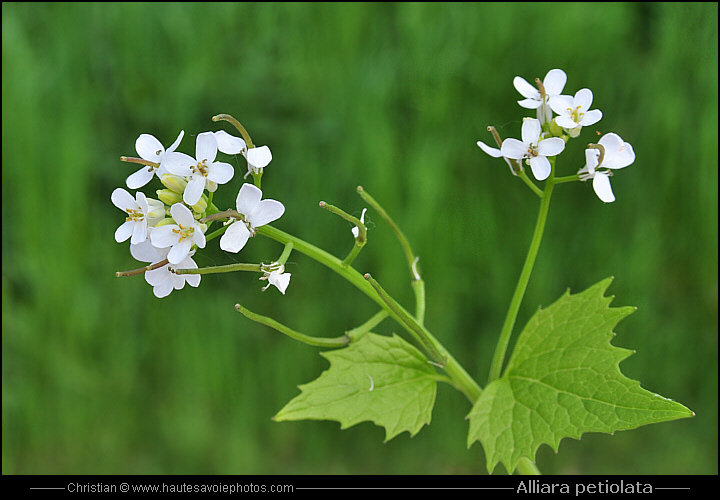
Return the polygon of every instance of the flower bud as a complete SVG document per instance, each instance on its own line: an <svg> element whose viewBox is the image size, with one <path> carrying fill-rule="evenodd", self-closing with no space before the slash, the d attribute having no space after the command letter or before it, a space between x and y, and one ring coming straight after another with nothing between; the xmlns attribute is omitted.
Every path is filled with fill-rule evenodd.
<svg viewBox="0 0 720 500"><path fill-rule="evenodd" d="M171 206L177 203L182 202L182 194L173 191L169 189L156 190L158 198L164 203Z"/></svg>
<svg viewBox="0 0 720 500"><path fill-rule="evenodd" d="M165 185L167 188L176 193L183 194L187 183L184 179L179 176L171 174L163 174L160 179L163 185Z"/></svg>
<svg viewBox="0 0 720 500"><path fill-rule="evenodd" d="M569 135L571 138L575 138L579 136L582 129L582 126L578 126L574 128L569 130L568 131Z"/></svg>
<svg viewBox="0 0 720 500"><path fill-rule="evenodd" d="M191 207L194 213L202 214L206 211L207 207L207 200L208 202L206 195L203 194L203 195L197 203Z"/></svg>
<svg viewBox="0 0 720 500"><path fill-rule="evenodd" d="M155 226L156 228L159 227L170 224L175 224L175 221L171 218L167 217L159 221Z"/></svg>
<svg viewBox="0 0 720 500"><path fill-rule="evenodd" d="M556 137L560 137L563 135L563 131L562 127L559 126L554 119L553 119L550 124L550 128L549 129L551 134Z"/></svg>

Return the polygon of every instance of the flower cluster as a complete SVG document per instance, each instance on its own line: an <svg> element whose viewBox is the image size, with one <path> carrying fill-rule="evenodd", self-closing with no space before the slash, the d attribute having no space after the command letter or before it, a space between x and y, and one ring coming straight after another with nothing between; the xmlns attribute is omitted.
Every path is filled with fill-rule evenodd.
<svg viewBox="0 0 720 500"><path fill-rule="evenodd" d="M130 239L130 252L135 259L150 264L137 270L121 272L117 275L144 274L156 297L164 297L187 284L197 288L201 278L200 274L176 273L182 269L198 269L193 257L197 250L205 248L207 241L221 235L220 246L225 251L238 253L258 228L281 217L286 208L277 200L262 200L262 191L256 185L244 183L239 191L236 201L236 210L221 211L211 202L218 185L227 184L234 176L234 167L229 163L217 160L218 152L228 155L242 154L248 165L248 172L258 185L265 167L270 163L272 156L267 146L253 147L251 140L233 136L224 131L206 132L197 135L195 157L176 151L185 134L181 131L174 143L166 149L158 139L148 134L141 134L134 144L139 158L120 157L124 161L142 165L140 169L128 177L126 183L129 189L140 189L157 177L165 188L156 190L157 199L148 197L140 190L133 195L123 188L116 188L111 195L112 203L126 214L126 219L115 231L116 242L123 242ZM259 264L253 266L284 294L289 282L290 274L284 274L284 262L269 265ZM215 221L224 221L224 226L208 235L208 229ZM246 136L245 130L238 124L241 134Z"/></svg>
<svg viewBox="0 0 720 500"><path fill-rule="evenodd" d="M515 175L523 174L523 162L530 167L534 177L539 181L547 179L552 172L553 164L550 160L561 153L569 139L578 137L583 127L594 125L602 119L602 111L592 108L593 92L586 88L577 91L574 96L562 95L567 79L566 73L558 68L548 72L544 80L536 79L537 88L518 76L512 82L524 99L517 102L523 108L536 110L536 118L526 117L523 121L521 133L522 140L511 138L501 141L494 128L488 127L495 137L498 148L491 147L481 141L477 142L478 146L490 156L498 158L503 157ZM609 180L613 170L623 168L633 163L635 156L632 146L613 133L607 133L595 144L589 144L586 150L586 163L577 173L574 180L593 180L594 191L602 201L608 203L615 200Z"/></svg>

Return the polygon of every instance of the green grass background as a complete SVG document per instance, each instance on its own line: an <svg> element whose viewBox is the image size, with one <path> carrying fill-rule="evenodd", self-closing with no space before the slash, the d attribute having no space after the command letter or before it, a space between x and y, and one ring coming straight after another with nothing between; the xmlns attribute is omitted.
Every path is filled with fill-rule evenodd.
<svg viewBox="0 0 720 500"><path fill-rule="evenodd" d="M263 179L265 195L284 202L288 212L274 225L343 257L351 246L350 225L316 206L321 199L359 215L364 205L354 190L360 183L385 207L406 233L419 257L427 286L427 326L484 385L495 343L534 227L539 200L497 160L482 153L475 141L492 142L485 128L493 123L503 137L518 137L523 114L511 79L543 77L550 68L563 68L568 75L567 94L588 86L605 117L558 157L558 175L571 175L584 164L583 145L612 130L634 145L637 161L612 179L617 202L601 204L589 184L574 183L557 187L544 239L518 321L519 329L539 306L552 304L569 286L575 293L613 274L614 305L637 305L639 310L617 326L614 344L638 351L620 369L648 389L686 404L697 417L610 435L588 433L581 441L563 440L557 455L546 445L539 450L538 465L544 473L717 474L718 3L561 4L70 4L2 3L2 471L6 474L68 473L271 474L339 473L472 474L485 472L481 445L466 449L468 402L448 386L440 387L432 424L411 440L406 433L383 445L384 430L367 422L342 432L336 422L273 423L270 418L328 365L315 348L300 345L234 312L236 301L310 335L335 336L363 322L377 310L368 299L316 262L294 252L287 270L294 275L286 296L261 290L255 275L240 273L204 276L199 289L187 287L159 301L142 278L115 278L114 272L139 266L112 236L123 217L109 197L134 169L118 157L133 154L137 135L150 132L168 146L182 128L187 132L179 150L193 154L196 133L229 128L209 121L216 113L230 113L246 125L257 145L269 144L274 158ZM369 244L355 263L409 307L413 301L402 252L380 217L370 212ZM238 255L223 253L214 242L196 259L201 266L274 259L283 249L273 241L257 237ZM229 208L242 181L245 162L235 160L237 175L215 198ZM397 328L387 320L376 331L389 334Z"/></svg>

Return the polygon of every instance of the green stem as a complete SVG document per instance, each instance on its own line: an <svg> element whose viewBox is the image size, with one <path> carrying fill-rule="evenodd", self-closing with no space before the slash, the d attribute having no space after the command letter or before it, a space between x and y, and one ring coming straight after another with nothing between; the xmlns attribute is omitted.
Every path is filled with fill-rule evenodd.
<svg viewBox="0 0 720 500"><path fill-rule="evenodd" d="M296 340L312 346L328 348L336 348L343 347L350 343L350 338L347 334L336 338L322 338L309 336L295 331L271 318L259 315L250 311L239 304L235 305L236 310L240 312L248 318L252 320L270 327Z"/></svg>
<svg viewBox="0 0 720 500"><path fill-rule="evenodd" d="M229 226L224 226L220 228L219 228L206 236L206 242L211 240L221 235L226 231Z"/></svg>
<svg viewBox="0 0 720 500"><path fill-rule="evenodd" d="M411 335L415 334L387 304L378 294L370 283L358 272L352 266L343 266L341 261L336 257L323 250L300 239L271 226L266 225L256 229L258 233L282 243L292 242L295 250L308 256L340 275L388 312L390 316L407 330ZM452 381L453 386L463 393L473 404L479 397L482 390L463 368L422 325L417 326L423 330L425 335L433 340L440 350L445 361L444 369ZM408 316L410 316L401 305L397 304L398 308Z"/></svg>
<svg viewBox="0 0 720 500"><path fill-rule="evenodd" d="M579 181L580 179L579 175L575 174L570 176L558 177L554 179L554 184L559 184L568 182Z"/></svg>
<svg viewBox="0 0 720 500"><path fill-rule="evenodd" d="M546 182L545 189L541 201L538 217L528 253L519 279L507 313L493 358L488 383L500 377L506 352L511 338L512 332L523 297L526 290L543 235L554 184L554 159L551 159L552 167L551 173Z"/></svg>
<svg viewBox="0 0 720 500"><path fill-rule="evenodd" d="M371 330L386 318L387 318L389 314L385 309L381 310L363 324L353 329L346 332L346 335L350 338L351 342L355 342Z"/></svg>
<svg viewBox="0 0 720 500"><path fill-rule="evenodd" d="M423 345L426 350L431 356L435 364L443 369L446 363L446 358L440 350L434 338L426 334L427 331L398 304L381 286L370 274L365 274L364 278L369 281L378 294L392 312L400 318L402 322L418 342Z"/></svg>
<svg viewBox="0 0 720 500"><path fill-rule="evenodd" d="M421 278L417 280L413 280L411 283L415 296L416 300L416 313L415 317L419 325L424 325L425 307L425 289L424 282Z"/></svg>
<svg viewBox="0 0 720 500"><path fill-rule="evenodd" d="M421 278L418 268L418 263L419 257L415 256L407 239L398 226L377 201L364 190L362 186L358 186L357 191L362 198L381 216L390 227L393 232L400 243L406 256L411 276L411 283L416 300L416 319L421 325L424 323L425 305L425 296L424 283Z"/></svg>
<svg viewBox="0 0 720 500"><path fill-rule="evenodd" d="M254 145L248 133L244 127L240 123L237 119L228 114L219 114L211 118L215 122L221 120L227 121L233 125L240 132L244 139L248 148L253 148Z"/></svg>
<svg viewBox="0 0 720 500"><path fill-rule="evenodd" d="M355 259L367 242L367 232L366 227L362 221L340 209L323 201L319 202L320 207L328 211L337 215L353 224L358 230L358 235L355 239L355 244L347 256L342 262L345 267L349 266Z"/></svg>
<svg viewBox="0 0 720 500"><path fill-rule="evenodd" d="M524 170L517 174L518 178L519 176L531 189L531 190L541 198L543 197L543 191L534 184L528 177L525 171Z"/></svg>
<svg viewBox="0 0 720 500"><path fill-rule="evenodd" d="M363 199L365 201L384 219L398 239L404 251L413 279L419 279L419 276L415 275L416 271L414 264L416 258L412 251L409 242L400 229L377 201L364 190L362 186L358 186L357 191Z"/></svg>
<svg viewBox="0 0 720 500"><path fill-rule="evenodd" d="M180 275L191 274L207 274L224 273L238 271L242 271L263 272L261 265L259 264L236 263L227 265L208 267L193 269L183 268L185 269L176 269L175 273Z"/></svg>
<svg viewBox="0 0 720 500"><path fill-rule="evenodd" d="M292 242L287 242L285 246L281 255L276 262L282 265L284 265L289 257L292 251L293 247L294 246Z"/></svg>
<svg viewBox="0 0 720 500"><path fill-rule="evenodd" d="M364 223L357 218L347 213L341 209L325 202L322 201L318 203L321 209L322 208L341 217L357 227L358 229L358 236L356 239L364 245L367 240L367 231Z"/></svg>

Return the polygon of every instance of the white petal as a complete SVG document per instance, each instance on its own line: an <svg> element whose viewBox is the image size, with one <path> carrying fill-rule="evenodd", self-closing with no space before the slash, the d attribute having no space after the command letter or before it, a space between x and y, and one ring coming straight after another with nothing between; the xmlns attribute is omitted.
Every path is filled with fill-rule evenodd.
<svg viewBox="0 0 720 500"><path fill-rule="evenodd" d="M181 203L177 203L172 206L170 210L172 217L178 225L181 225L185 227L191 227L196 225L194 218L191 211L187 207Z"/></svg>
<svg viewBox="0 0 720 500"><path fill-rule="evenodd" d="M146 221L142 220L143 221L137 221L133 222L133 231L131 240L131 244L137 244L141 243L145 241L147 236L147 226Z"/></svg>
<svg viewBox="0 0 720 500"><path fill-rule="evenodd" d="M165 150L160 141L150 134L141 134L136 141L136 150L140 157L148 161L159 163Z"/></svg>
<svg viewBox="0 0 720 500"><path fill-rule="evenodd" d="M598 122L602 119L602 112L596 109L595 110L591 110L585 113L582 118L580 124L583 126L590 126Z"/></svg>
<svg viewBox="0 0 720 500"><path fill-rule="evenodd" d="M558 137L554 137L542 140L538 144L538 154L542 156L555 156L562 152L565 147L565 141Z"/></svg>
<svg viewBox="0 0 720 500"><path fill-rule="evenodd" d="M180 176L190 176L192 173L192 167L198 164L196 160L188 155L178 152L173 152L165 155L163 159L163 167L170 173Z"/></svg>
<svg viewBox="0 0 720 500"><path fill-rule="evenodd" d="M633 163L635 159L635 154L631 144L623 141L617 134L609 133L602 137L599 142L605 147L606 153L603 162L604 167L612 169L618 169L623 168Z"/></svg>
<svg viewBox="0 0 720 500"><path fill-rule="evenodd" d="M262 146L255 148L249 149L246 153L246 159L249 165L256 169L261 169L268 165L272 159L272 155L268 146Z"/></svg>
<svg viewBox="0 0 720 500"><path fill-rule="evenodd" d="M172 230L179 230L178 225L170 224L159 227L156 227L150 234L150 240L153 246L160 249L170 247L178 243L179 239L179 235Z"/></svg>
<svg viewBox="0 0 720 500"><path fill-rule="evenodd" d="M569 96L561 95L557 95L550 98L548 103L553 111L557 114L563 116L569 115L573 106L573 100Z"/></svg>
<svg viewBox="0 0 720 500"><path fill-rule="evenodd" d="M538 181L545 180L550 174L551 170L551 166L549 161L546 157L542 156L530 158L530 164L533 174Z"/></svg>
<svg viewBox="0 0 720 500"><path fill-rule="evenodd" d="M244 183L238 193L236 200L237 211L245 215L248 215L260 201L262 196L262 191L252 184Z"/></svg>
<svg viewBox="0 0 720 500"><path fill-rule="evenodd" d="M593 100L593 95L591 90L586 88L578 91L575 95L573 104L573 108L577 107L579 106L581 111L585 111L589 110Z"/></svg>
<svg viewBox="0 0 720 500"><path fill-rule="evenodd" d="M145 241L139 244L130 246L131 255L137 260L142 262L155 263L160 261L166 258L169 249L159 249L152 245L151 241L147 239Z"/></svg>
<svg viewBox="0 0 720 500"><path fill-rule="evenodd" d="M291 275L290 273L282 273L272 272L268 277L269 283L277 287L280 292L284 294L289 284Z"/></svg>
<svg viewBox="0 0 720 500"><path fill-rule="evenodd" d="M174 288L173 283L173 275L169 270L167 265L157 269L145 272L145 278L148 283L153 286L153 292L157 298L162 298L168 296Z"/></svg>
<svg viewBox="0 0 720 500"><path fill-rule="evenodd" d="M585 151L586 161L586 165L582 170L586 171L589 173L594 173L597 166L598 166L599 154L599 150L592 148L587 148Z"/></svg>
<svg viewBox="0 0 720 500"><path fill-rule="evenodd" d="M122 188L117 188L112 192L111 197L112 203L118 208L124 211L129 208L132 209L137 209L138 205L135 199L129 192Z"/></svg>
<svg viewBox="0 0 720 500"><path fill-rule="evenodd" d="M115 235L116 242L120 243L125 241L131 237L133 233L134 229L134 221L126 221L117 228Z"/></svg>
<svg viewBox="0 0 720 500"><path fill-rule="evenodd" d="M512 138L508 138L503 141L501 149L502 156L509 158L516 159L521 159L526 156L528 151L528 147L522 142L516 139Z"/></svg>
<svg viewBox="0 0 720 500"><path fill-rule="evenodd" d="M545 88L546 94L551 96L555 95L559 95L563 90L567 80L567 75L563 70L557 69L551 69L547 74L543 81L543 85Z"/></svg>
<svg viewBox="0 0 720 500"><path fill-rule="evenodd" d="M218 184L224 184L231 180L234 174L234 170L231 164L221 162L217 162L212 164L208 170L207 178L212 181Z"/></svg>
<svg viewBox="0 0 720 500"><path fill-rule="evenodd" d="M181 130L181 131L174 143L168 148L167 147L166 153L173 152L179 145L184 135L184 130Z"/></svg>
<svg viewBox="0 0 720 500"><path fill-rule="evenodd" d="M136 194L136 202L143 214L145 216L148 212L148 206L147 199L144 193L139 191Z"/></svg>
<svg viewBox="0 0 720 500"><path fill-rule="evenodd" d="M496 158L502 157L502 153L500 149L498 149L491 147L487 145L481 141L477 141L477 145L485 152L489 155Z"/></svg>
<svg viewBox="0 0 720 500"><path fill-rule="evenodd" d="M201 279L201 275L189 274L185 275L175 275L181 278L190 285L194 287L198 287ZM176 269L196 269L199 267L189 255L183 262L176 266Z"/></svg>
<svg viewBox="0 0 720 500"><path fill-rule="evenodd" d="M597 195L603 202L608 203L615 201L615 198L611 188L610 180L608 175L602 172L597 172L593 180L593 186L594 190Z"/></svg>
<svg viewBox="0 0 720 500"><path fill-rule="evenodd" d="M518 101L517 101L520 106L527 109L535 109L539 107L542 103L543 102L539 100L538 96L538 100L532 99L526 99Z"/></svg>
<svg viewBox="0 0 720 500"><path fill-rule="evenodd" d="M279 218L283 215L285 208L281 202L269 199L260 201L247 216L248 222L255 228L262 226Z"/></svg>
<svg viewBox="0 0 720 500"><path fill-rule="evenodd" d="M207 178L200 174L195 174L188 183L183 194L183 201L190 206L195 205L200 199L204 190Z"/></svg>
<svg viewBox="0 0 720 500"><path fill-rule="evenodd" d="M206 132L198 135L196 141L196 157L198 161L207 160L208 165L214 161L217 154L217 142L214 133L210 132Z"/></svg>
<svg viewBox="0 0 720 500"><path fill-rule="evenodd" d="M579 125L568 115L564 116L557 116L555 119L556 124L561 127L567 129L574 129Z"/></svg>
<svg viewBox="0 0 720 500"><path fill-rule="evenodd" d="M183 239L178 243L173 246L168 254L167 258L170 264L178 264L184 260L188 255L192 246L192 242L188 239Z"/></svg>
<svg viewBox="0 0 720 500"><path fill-rule="evenodd" d="M239 252L246 244L250 236L250 232L242 221L236 221L230 225L222 236L220 242L220 248L223 250L234 253Z"/></svg>
<svg viewBox="0 0 720 500"><path fill-rule="evenodd" d="M126 181L127 186L131 189L137 189L146 185L153 178L155 169L152 167L147 166L143 166L142 168L129 176Z"/></svg>
<svg viewBox="0 0 720 500"><path fill-rule="evenodd" d="M206 239L204 233L198 228L196 228L193 233L193 235L192 242L200 248L204 248L206 245Z"/></svg>
<svg viewBox="0 0 720 500"><path fill-rule="evenodd" d="M247 148L245 141L241 138L233 136L222 130L214 133L217 143L218 150L226 154L238 154Z"/></svg>
<svg viewBox="0 0 720 500"><path fill-rule="evenodd" d="M524 119L522 126L522 130L521 134L524 145L529 145L530 143L537 144L542 128L539 120L535 119Z"/></svg>
<svg viewBox="0 0 720 500"><path fill-rule="evenodd" d="M535 100L540 101L541 96L539 90L529 83L522 77L516 76L513 80L513 84L516 89L521 95L527 99L531 99Z"/></svg>

